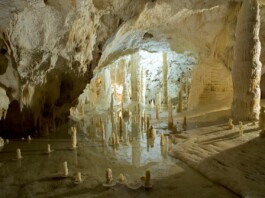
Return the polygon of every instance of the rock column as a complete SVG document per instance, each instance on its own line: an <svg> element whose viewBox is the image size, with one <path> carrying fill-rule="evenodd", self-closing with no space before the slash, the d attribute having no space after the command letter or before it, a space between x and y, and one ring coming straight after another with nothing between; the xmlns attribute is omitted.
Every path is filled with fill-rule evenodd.
<svg viewBox="0 0 265 198"><path fill-rule="evenodd" d="M163 52L163 107L166 108L167 108L168 104L168 93L167 88L168 74L168 70L167 57L167 53L165 52Z"/></svg>
<svg viewBox="0 0 265 198"><path fill-rule="evenodd" d="M124 69L123 84L123 97L122 101L124 104L128 104L130 101L129 88L127 80L127 70L125 65Z"/></svg>
<svg viewBox="0 0 265 198"><path fill-rule="evenodd" d="M235 57L234 64L232 69L233 87L233 92L232 115L235 120L256 120L259 118L260 100L260 90L261 64L260 59L261 46L259 38L260 20L259 10L259 6L256 0L244 0L238 17L238 21L236 31Z"/></svg>
<svg viewBox="0 0 265 198"><path fill-rule="evenodd" d="M145 104L145 99L146 85L146 79L145 72L144 68L142 68L141 73L141 103Z"/></svg>
<svg viewBox="0 0 265 198"><path fill-rule="evenodd" d="M141 85L140 87L141 82L140 75L139 58L139 54L137 53L136 53L132 55L131 62L131 91L132 91L131 95L132 101L139 102L140 100L140 93Z"/></svg>

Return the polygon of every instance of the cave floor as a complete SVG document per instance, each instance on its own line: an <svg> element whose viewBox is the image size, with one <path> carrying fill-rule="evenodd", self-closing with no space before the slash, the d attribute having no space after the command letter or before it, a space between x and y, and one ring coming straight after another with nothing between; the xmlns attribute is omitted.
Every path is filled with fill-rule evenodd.
<svg viewBox="0 0 265 198"><path fill-rule="evenodd" d="M180 134L173 135L171 139L173 143L169 149L170 155L185 162L191 167L204 175L212 181L223 185L232 190L243 197L253 197L257 198L261 197L265 197L265 149L264 138L259 137L260 130L258 128L258 122L244 122L244 132L243 136L239 136L239 126L236 122L234 128L229 130L227 126L227 122L229 117L225 110L202 115L201 116L188 119L188 130Z"/></svg>
<svg viewBox="0 0 265 198"><path fill-rule="evenodd" d="M162 149L160 145L160 139L157 134L153 147L147 148L147 142L144 133L139 140L133 140L128 144L122 143L115 149L108 146L103 146L98 140L89 138L86 132L83 132L82 127L78 127L78 148L75 150L69 150L71 143L70 137L67 133L68 125L60 128L54 133L42 138L35 138L30 142L18 140L11 140L3 149L0 153L0 197L239 197L221 185L212 182L179 160L171 157L167 154L167 150L171 149L177 145L168 140L166 145ZM139 183L141 175L142 177L146 170L151 170L152 177L153 188L148 190L142 187L138 189L134 190L120 184L110 188L105 188L101 185L105 180L105 170L110 167L116 180L121 172L125 175L130 185ZM73 178L59 179L56 177L63 169L63 164L64 160L68 162L69 175L74 176L78 170L81 172L84 179L83 183L78 185L74 184ZM15 152L17 148L21 149L23 158L20 160L13 160L15 157ZM156 123L152 121L158 132L168 132L163 129L163 123ZM51 155L45 155L47 144L51 144L51 148L56 150Z"/></svg>

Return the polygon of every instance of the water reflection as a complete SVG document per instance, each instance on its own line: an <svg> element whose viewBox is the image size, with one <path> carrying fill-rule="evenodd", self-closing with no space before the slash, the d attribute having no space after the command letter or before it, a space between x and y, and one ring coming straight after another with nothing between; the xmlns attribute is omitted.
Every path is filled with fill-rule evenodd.
<svg viewBox="0 0 265 198"><path fill-rule="evenodd" d="M116 160L125 161L136 167L143 166L151 162L157 162L162 161L167 158L168 154L168 145L169 141L167 135L165 138L164 145L160 146L160 135L162 131L156 131L155 137L150 138L147 134L147 124L144 117L140 117L139 114L132 114L128 119L123 119L120 113L109 113L105 114L101 114L100 116L91 116L88 120L86 128L87 130L87 135L90 140L95 143L95 147L101 148L97 150L102 154L109 156L112 152L112 157L115 157Z"/></svg>

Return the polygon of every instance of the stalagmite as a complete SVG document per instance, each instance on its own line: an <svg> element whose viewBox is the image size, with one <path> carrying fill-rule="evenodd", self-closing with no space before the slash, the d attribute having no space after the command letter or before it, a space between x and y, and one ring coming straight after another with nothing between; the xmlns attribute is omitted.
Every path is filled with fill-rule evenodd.
<svg viewBox="0 0 265 198"><path fill-rule="evenodd" d="M127 181L126 177L121 173L118 178L118 182L121 184L125 184Z"/></svg>
<svg viewBox="0 0 265 198"><path fill-rule="evenodd" d="M16 151L16 158L19 159L17 160L22 159L21 151L19 147Z"/></svg>
<svg viewBox="0 0 265 198"><path fill-rule="evenodd" d="M97 109L101 110L105 110L109 108L112 98L111 79L110 69L108 68L104 68L102 72L101 70L100 77L101 81L100 92L96 106ZM115 98L115 94L113 97ZM115 99L113 102L114 103Z"/></svg>
<svg viewBox="0 0 265 198"><path fill-rule="evenodd" d="M146 171L145 176L144 185L142 185L146 188L151 188L152 187L151 180L151 172L150 171Z"/></svg>
<svg viewBox="0 0 265 198"><path fill-rule="evenodd" d="M180 73L180 80L179 89L178 100L177 113L183 112L182 111L182 73Z"/></svg>
<svg viewBox="0 0 265 198"><path fill-rule="evenodd" d="M64 176L67 177L69 173L68 170L67 162L66 160L63 164L64 170Z"/></svg>
<svg viewBox="0 0 265 198"><path fill-rule="evenodd" d="M127 73L126 64L124 68L123 84L123 94L122 101L124 105L125 103L125 105L129 103L130 102L129 87L127 80Z"/></svg>
<svg viewBox="0 0 265 198"><path fill-rule="evenodd" d="M151 100L150 107L152 110L154 107L154 102L155 101Z"/></svg>
<svg viewBox="0 0 265 198"><path fill-rule="evenodd" d="M232 70L233 88L233 92L232 115L235 120L258 120L259 116L260 102L260 90L261 64L260 59L259 61L261 50L261 44L259 39L260 19L259 10L259 6L257 0L244 0L238 16L236 31L236 41L234 49L235 58L234 59L234 64Z"/></svg>
<svg viewBox="0 0 265 198"><path fill-rule="evenodd" d="M109 167L105 172L106 182L104 183L103 184L104 187L110 187L115 185L117 183L113 180L112 171Z"/></svg>
<svg viewBox="0 0 265 198"><path fill-rule="evenodd" d="M48 143L47 148L47 153L51 153L50 143L49 145Z"/></svg>
<svg viewBox="0 0 265 198"><path fill-rule="evenodd" d="M81 172L77 172L76 178L75 179L75 183L78 184L82 183L83 182L81 174Z"/></svg>
<svg viewBox="0 0 265 198"><path fill-rule="evenodd" d="M189 68L187 68L186 71L185 87L186 97L185 96L186 99L186 111L188 108L188 104L189 90L189 79L188 81L189 77Z"/></svg>
<svg viewBox="0 0 265 198"><path fill-rule="evenodd" d="M146 86L146 77L144 68L142 68L141 73L141 103L144 104L145 104L145 100Z"/></svg>
<svg viewBox="0 0 265 198"><path fill-rule="evenodd" d="M168 108L168 129L172 129L174 125L173 117L172 102L170 98Z"/></svg>
<svg viewBox="0 0 265 198"><path fill-rule="evenodd" d="M239 135L242 136L243 136L244 132L244 128L243 123L242 121L239 121Z"/></svg>
<svg viewBox="0 0 265 198"><path fill-rule="evenodd" d="M233 119L229 118L228 124L226 125L228 125L228 129L233 129L234 128Z"/></svg>
<svg viewBox="0 0 265 198"><path fill-rule="evenodd" d="M139 54L138 52L134 54L133 54L131 58L131 95L132 101L139 102L141 102L140 101L141 95L140 97L141 91L141 81L140 77L141 71L139 67Z"/></svg>
<svg viewBox="0 0 265 198"><path fill-rule="evenodd" d="M167 91L168 87L167 88L168 84L167 86L168 76L168 68L167 57L167 53L165 52L163 52L163 106L166 110L168 102L168 89Z"/></svg>
<svg viewBox="0 0 265 198"><path fill-rule="evenodd" d="M28 142L32 142L30 141L32 140L30 134L27 139Z"/></svg>

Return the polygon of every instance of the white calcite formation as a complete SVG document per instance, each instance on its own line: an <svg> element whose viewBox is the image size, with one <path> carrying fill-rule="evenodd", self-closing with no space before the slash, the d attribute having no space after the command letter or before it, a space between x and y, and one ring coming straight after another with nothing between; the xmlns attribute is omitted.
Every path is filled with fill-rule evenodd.
<svg viewBox="0 0 265 198"><path fill-rule="evenodd" d="M130 102L129 87L127 76L127 70L125 65L124 69L123 80L123 90L122 101L124 105L125 103L125 105L129 103Z"/></svg>
<svg viewBox="0 0 265 198"><path fill-rule="evenodd" d="M163 107L166 108L167 108L168 100L168 82L167 84L168 80L168 67L167 58L167 54L165 51L163 54L163 90L162 88L163 92Z"/></svg>
<svg viewBox="0 0 265 198"><path fill-rule="evenodd" d="M4 139L0 137L0 147L2 148L3 147L5 142L4 143Z"/></svg>

